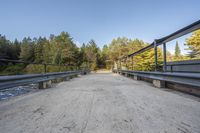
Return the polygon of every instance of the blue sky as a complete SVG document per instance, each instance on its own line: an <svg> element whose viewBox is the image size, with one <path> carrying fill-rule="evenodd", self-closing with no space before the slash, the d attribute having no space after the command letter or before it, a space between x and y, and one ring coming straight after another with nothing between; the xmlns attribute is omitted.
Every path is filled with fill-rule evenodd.
<svg viewBox="0 0 200 133"><path fill-rule="evenodd" d="M113 38L121 37L136 38L142 39L146 42L151 42L155 39L162 37L200 19L200 0L0 0L0 34L6 35L7 38L13 40L16 38L20 40L26 36L34 37L43 36L48 36L51 34L58 34L62 31L68 31L74 39L74 41L80 43L87 42L91 39L95 40L97 44L101 47L105 44L110 43ZM171 51L175 48L169 45L168 49ZM180 49L184 49L182 45Z"/></svg>

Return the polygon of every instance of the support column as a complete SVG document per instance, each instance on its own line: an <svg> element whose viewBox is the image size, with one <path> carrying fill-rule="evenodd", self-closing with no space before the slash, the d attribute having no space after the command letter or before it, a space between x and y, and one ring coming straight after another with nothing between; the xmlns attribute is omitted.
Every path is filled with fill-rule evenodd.
<svg viewBox="0 0 200 133"><path fill-rule="evenodd" d="M46 81L46 87L48 88L52 87L52 81L50 80L48 81Z"/></svg>
<svg viewBox="0 0 200 133"><path fill-rule="evenodd" d="M165 88L165 81L157 80L153 80L153 85L156 87L161 88Z"/></svg>
<svg viewBox="0 0 200 133"><path fill-rule="evenodd" d="M158 66L157 61L157 45L155 40L154 42L154 53L155 65L155 71L157 71L157 64Z"/></svg>
<svg viewBox="0 0 200 133"><path fill-rule="evenodd" d="M141 80L141 78L139 76L135 75L134 76L134 80Z"/></svg>
<svg viewBox="0 0 200 133"><path fill-rule="evenodd" d="M164 57L163 64L163 71L166 72L167 71L167 67L166 64L167 60L166 57L167 59L166 54L166 43L163 43L163 52L164 56L163 59Z"/></svg>
<svg viewBox="0 0 200 133"><path fill-rule="evenodd" d="M71 79L68 77L64 77L64 81L69 81Z"/></svg>
<svg viewBox="0 0 200 133"><path fill-rule="evenodd" d="M52 80L47 80L49 81L43 81L38 83L38 88L40 89L44 89L52 87Z"/></svg>
<svg viewBox="0 0 200 133"><path fill-rule="evenodd" d="M40 89L46 89L47 87L47 82L43 81L44 82L39 82L38 87Z"/></svg>

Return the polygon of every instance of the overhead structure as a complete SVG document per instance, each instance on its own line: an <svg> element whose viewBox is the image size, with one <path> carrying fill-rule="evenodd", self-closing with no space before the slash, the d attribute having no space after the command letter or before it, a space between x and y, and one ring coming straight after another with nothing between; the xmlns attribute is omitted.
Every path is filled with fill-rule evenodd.
<svg viewBox="0 0 200 133"><path fill-rule="evenodd" d="M192 32L197 30L200 29L200 20L199 20L195 22L175 32L171 34L159 39L155 39L154 42L153 42L149 45L135 52L128 55L124 56L118 59L120 60L120 61L127 58L133 57L148 50L152 48L154 48L155 65L155 71L157 71L157 46L162 45L163 45L164 61L163 65L164 65L163 69L165 72L166 68L166 43L173 40L185 35Z"/></svg>

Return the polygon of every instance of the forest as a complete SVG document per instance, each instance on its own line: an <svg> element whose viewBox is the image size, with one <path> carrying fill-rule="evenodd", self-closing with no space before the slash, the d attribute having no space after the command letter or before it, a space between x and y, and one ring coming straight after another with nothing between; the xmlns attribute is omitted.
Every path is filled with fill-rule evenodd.
<svg viewBox="0 0 200 133"><path fill-rule="evenodd" d="M46 72L54 72L70 70L74 70L84 68L88 68L91 70L106 69L110 69L117 65L116 64L119 58L126 55L134 52L148 45L150 45L139 39L129 39L125 37L120 37L113 39L110 43L105 45L101 48L96 44L95 40L91 39L88 43L83 43L81 47L79 47L74 43L73 39L68 32L62 32L58 35L51 34L48 38L44 37L34 38L26 37L20 41L16 39L13 41L8 40L5 35L0 35L0 59L18 60L26 62L39 63L37 64L21 63L0 61L0 75L14 74L35 73L44 73L44 66L39 64L47 64L47 68ZM167 61L174 61L196 59L200 59L200 30L196 30L198 31L193 32L191 36L185 40L185 45L187 45L190 52L186 55L182 55L178 42L176 42L175 47L175 53L173 54L167 51ZM154 69L154 53L153 49L145 52L127 60L122 63L122 67L125 69L149 71ZM161 48L158 48L158 62L160 66L162 66L163 60L163 53Z"/></svg>

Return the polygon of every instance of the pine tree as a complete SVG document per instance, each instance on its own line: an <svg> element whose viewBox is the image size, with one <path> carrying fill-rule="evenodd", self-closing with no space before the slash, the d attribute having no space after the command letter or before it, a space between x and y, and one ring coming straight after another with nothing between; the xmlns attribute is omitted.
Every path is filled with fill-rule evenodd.
<svg viewBox="0 0 200 133"><path fill-rule="evenodd" d="M180 57L181 55L181 51L179 46L178 41L176 41L175 52L175 57Z"/></svg>
<svg viewBox="0 0 200 133"><path fill-rule="evenodd" d="M34 51L34 44L31 39L32 38L27 37L29 38L24 38L22 41L21 48L20 59L23 59L21 60L26 61L33 62L35 58Z"/></svg>
<svg viewBox="0 0 200 133"><path fill-rule="evenodd" d="M21 50L20 47L21 44L16 38L12 46L13 52L13 59L18 60L20 55Z"/></svg>
<svg viewBox="0 0 200 133"><path fill-rule="evenodd" d="M85 50L87 61L89 62L90 66L90 68L94 70L95 69L98 67L98 63L99 57L100 56L99 53L99 49L96 44L94 40L93 40L89 41L89 42L86 46Z"/></svg>

